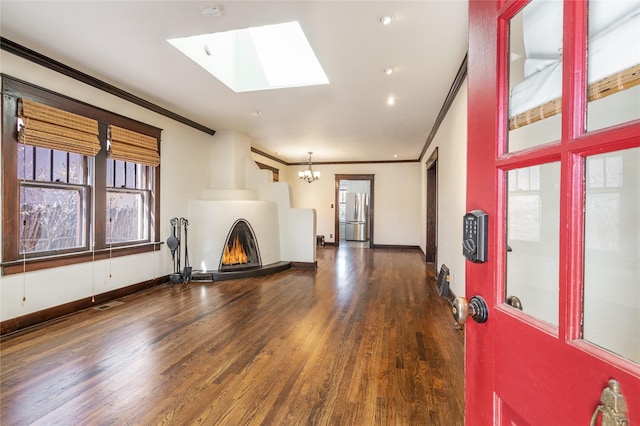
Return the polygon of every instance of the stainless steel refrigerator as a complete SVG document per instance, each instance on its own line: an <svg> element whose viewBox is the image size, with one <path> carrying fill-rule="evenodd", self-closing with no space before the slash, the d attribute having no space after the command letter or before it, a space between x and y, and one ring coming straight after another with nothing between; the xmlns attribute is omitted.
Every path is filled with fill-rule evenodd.
<svg viewBox="0 0 640 426"><path fill-rule="evenodd" d="M368 232L368 219L369 213L368 194L364 193L346 193L345 238L348 241L367 241L369 237Z"/></svg>

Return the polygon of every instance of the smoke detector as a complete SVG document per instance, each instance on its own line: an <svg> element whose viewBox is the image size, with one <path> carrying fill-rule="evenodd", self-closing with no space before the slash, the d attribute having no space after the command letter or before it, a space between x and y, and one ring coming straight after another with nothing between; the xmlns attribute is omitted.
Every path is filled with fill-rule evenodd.
<svg viewBox="0 0 640 426"><path fill-rule="evenodd" d="M201 14L204 16L213 16L217 17L222 16L222 11L220 7L216 6L210 6L212 7L208 7L201 9Z"/></svg>

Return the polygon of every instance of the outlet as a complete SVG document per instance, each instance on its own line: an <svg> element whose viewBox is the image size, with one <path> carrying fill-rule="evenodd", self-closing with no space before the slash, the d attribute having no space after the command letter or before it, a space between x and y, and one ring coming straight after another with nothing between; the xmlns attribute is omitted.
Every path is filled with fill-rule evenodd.
<svg viewBox="0 0 640 426"><path fill-rule="evenodd" d="M333 238L333 234L329 234L329 237L332 238Z"/></svg>
<svg viewBox="0 0 640 426"><path fill-rule="evenodd" d="M333 203L332 205L331 203L331 209L335 208L334 207Z"/></svg>

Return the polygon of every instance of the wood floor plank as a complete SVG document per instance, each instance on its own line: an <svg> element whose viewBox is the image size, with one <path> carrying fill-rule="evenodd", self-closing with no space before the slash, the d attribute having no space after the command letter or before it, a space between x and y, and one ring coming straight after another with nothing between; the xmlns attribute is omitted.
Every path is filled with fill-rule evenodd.
<svg viewBox="0 0 640 426"><path fill-rule="evenodd" d="M417 250L342 248L326 247L318 249L318 270L293 269L265 277L171 287L163 285L120 299L124 304L102 311L90 309L3 338L0 342L0 425L58 424L357 425L463 425L463 335L454 329L449 303L437 296L434 289L434 265L425 263Z"/></svg>

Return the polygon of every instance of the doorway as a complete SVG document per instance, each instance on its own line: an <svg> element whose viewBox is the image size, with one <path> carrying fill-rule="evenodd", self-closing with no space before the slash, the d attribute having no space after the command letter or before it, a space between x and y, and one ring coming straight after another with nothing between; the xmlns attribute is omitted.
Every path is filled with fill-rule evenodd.
<svg viewBox="0 0 640 426"><path fill-rule="evenodd" d="M350 246L364 248L370 248L374 247L374 174L335 174L335 216L334 220L335 228L335 246Z"/></svg>
<svg viewBox="0 0 640 426"><path fill-rule="evenodd" d="M425 252L426 262L437 264L437 176L437 169L438 149L436 148L426 163L426 237Z"/></svg>

